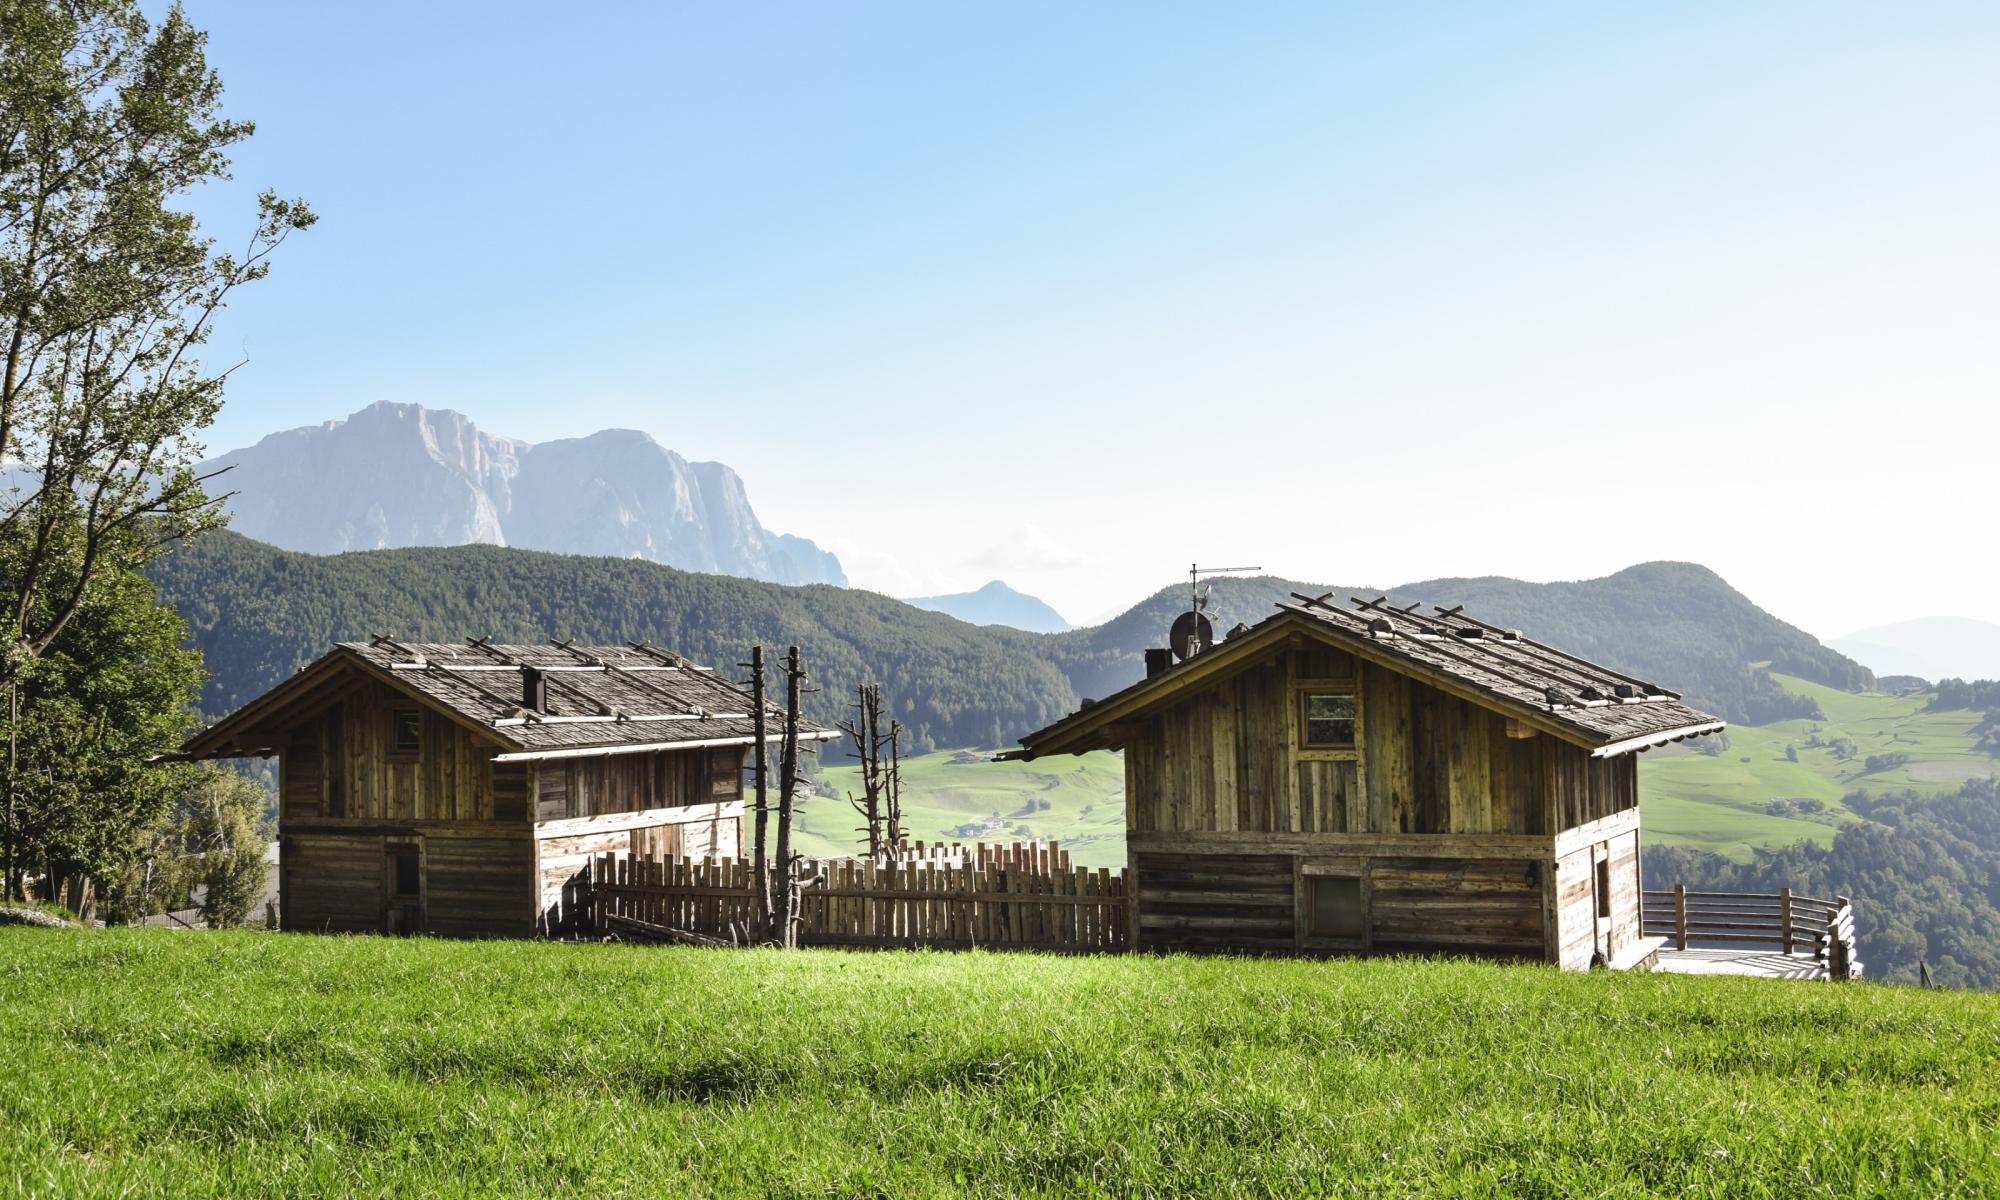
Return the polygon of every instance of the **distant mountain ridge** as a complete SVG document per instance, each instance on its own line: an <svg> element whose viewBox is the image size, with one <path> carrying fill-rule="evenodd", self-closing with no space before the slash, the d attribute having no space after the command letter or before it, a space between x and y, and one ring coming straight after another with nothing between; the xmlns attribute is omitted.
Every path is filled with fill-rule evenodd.
<svg viewBox="0 0 2000 1200"><path fill-rule="evenodd" d="M2000 624L1963 617L1925 617L1858 631L1845 637L1833 639L1827 644L1865 663L1881 675L1913 675L1935 682L1942 678L1979 679L2000 679Z"/></svg>
<svg viewBox="0 0 2000 1200"><path fill-rule="evenodd" d="M1034 633L1058 633L1074 628L1057 611L1040 599L1020 592L996 579L971 592L933 596L904 598L904 603L927 611L942 612L973 625L999 625Z"/></svg>
<svg viewBox="0 0 2000 1200"><path fill-rule="evenodd" d="M1653 562L1633 566L1595 580L1535 583L1499 577L1433 579L1390 588L1342 587L1270 577L1220 577L1212 581L1209 608L1218 636L1238 622L1254 625L1295 592L1317 596L1331 592L1334 603L1386 594L1398 603L1463 604L1474 617L1525 631L1533 639L1680 690L1691 703L1734 721L1752 723L1810 714L1754 663L1836 688L1856 690L1873 684L1871 671L1760 608L1708 568L1689 563ZM1167 587L1104 625L1053 636L1048 651L1083 697L1102 697L1142 677L1144 647L1165 645L1167 626L1188 605L1185 583Z"/></svg>
<svg viewBox="0 0 2000 1200"><path fill-rule="evenodd" d="M235 531L289 550L326 554L355 550L481 544L641 559L686 569L792 584L847 583L837 558L806 539L770 532L757 520L740 477L723 463L689 461L638 430L613 430L537 444L486 433L460 412L379 401L345 419L284 431L201 464L204 471L232 468L223 479Z"/></svg>
<svg viewBox="0 0 2000 1200"><path fill-rule="evenodd" d="M1140 678L1144 648L1163 644L1169 621L1186 605L1185 584L1170 586L1106 624L1053 635L973 625L869 592L824 586L802 587L684 572L650 562L611 558L580 559L492 546L396 549L322 556L291 552L221 532L162 558L150 568L164 599L184 615L212 673L201 707L212 717L231 710L285 678L334 642L386 632L429 641L488 634L507 642L573 637L588 641L650 640L727 670L752 643L802 646L818 690L807 698L810 716L829 722L848 715L855 683L882 682L918 753L940 746L1001 745ZM1758 608L1712 572L1692 564L1650 563L1592 581L1544 585L1501 579L1430 581L1392 590L1397 599L1466 603L1472 613L1683 692L1691 703L1732 720L1754 723L1800 714L1801 699L1783 691L1757 663L1836 688L1859 689L1873 681L1866 669ZM1350 591L1265 577L1216 580L1210 601L1218 631L1264 619L1292 591Z"/></svg>

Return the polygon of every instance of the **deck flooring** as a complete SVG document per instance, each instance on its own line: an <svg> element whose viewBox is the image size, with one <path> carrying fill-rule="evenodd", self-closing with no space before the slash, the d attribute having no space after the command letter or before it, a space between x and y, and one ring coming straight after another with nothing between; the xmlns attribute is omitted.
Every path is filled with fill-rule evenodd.
<svg viewBox="0 0 2000 1200"><path fill-rule="evenodd" d="M1774 978L1825 980L1828 974L1815 955L1808 953L1783 953L1777 950L1727 949L1685 949L1662 948L1658 953L1655 970L1676 973L1710 975L1741 975Z"/></svg>

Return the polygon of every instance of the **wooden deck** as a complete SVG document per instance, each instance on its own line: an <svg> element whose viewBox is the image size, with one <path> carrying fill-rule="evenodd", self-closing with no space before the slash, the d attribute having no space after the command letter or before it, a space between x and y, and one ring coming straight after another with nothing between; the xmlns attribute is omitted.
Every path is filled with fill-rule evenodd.
<svg viewBox="0 0 2000 1200"><path fill-rule="evenodd" d="M1702 975L1738 975L1785 979L1826 980L1830 978L1827 967L1816 953L1786 953L1776 950L1761 951L1750 949L1678 949L1667 947L1659 950L1654 969L1663 972Z"/></svg>
<svg viewBox="0 0 2000 1200"><path fill-rule="evenodd" d="M1851 901L1844 896L1828 900L1796 895L1788 887L1775 894L1695 892L1678 885L1670 891L1644 891L1642 898L1642 929L1645 935L1662 940L1653 969L1675 973L1843 981L1861 977L1861 964L1855 960L1855 927Z"/></svg>

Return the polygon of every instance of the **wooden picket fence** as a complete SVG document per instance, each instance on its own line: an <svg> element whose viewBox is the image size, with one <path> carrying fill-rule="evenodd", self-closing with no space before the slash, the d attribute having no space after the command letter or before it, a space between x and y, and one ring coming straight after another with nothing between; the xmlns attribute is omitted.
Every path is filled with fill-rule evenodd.
<svg viewBox="0 0 2000 1200"><path fill-rule="evenodd" d="M834 946L1026 949L1078 953L1116 953L1128 947L1129 923L1125 870L1074 868L1059 845L1018 843L1007 846L912 846L885 863L840 859L803 862L799 938L802 945ZM591 907L598 930L652 928L731 942L750 928L753 909L752 865L737 859L638 858L603 854L592 866Z"/></svg>

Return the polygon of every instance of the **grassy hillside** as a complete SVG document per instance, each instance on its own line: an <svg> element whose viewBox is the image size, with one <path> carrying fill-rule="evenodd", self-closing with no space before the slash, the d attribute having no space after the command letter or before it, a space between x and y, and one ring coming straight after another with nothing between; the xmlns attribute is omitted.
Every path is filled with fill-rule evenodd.
<svg viewBox="0 0 2000 1200"><path fill-rule="evenodd" d="M2000 1188L2000 999L1986 995L1732 979L1576 974L1469 963L757 952L291 936L0 929L0 1050L12 1068L0 1098L0 1174L18 1194L78 1196L466 1196L1693 1195L1989 1195Z"/></svg>
<svg viewBox="0 0 2000 1200"><path fill-rule="evenodd" d="M1901 696L1839 691L1800 678L1778 675L1780 686L1818 702L1826 720L1786 720L1759 726L1731 726L1729 748L1717 757L1706 756L1688 744L1651 751L1641 758L1641 790L1645 829L1649 842L1711 850L1744 862L1753 846L1775 846L1805 840L1828 845L1840 823L1853 819L1841 799L1857 789L1873 794L1910 789L1928 792L1950 792L1969 779L1993 776L1997 761L1977 748L1979 712L1925 710L1932 694ZM1907 754L1905 763L1868 770L1868 758ZM1774 811L1772 801L1809 801ZM1853 743L1851 755L1835 745L1843 738ZM1787 747L1796 750L1797 762L1788 758Z"/></svg>
<svg viewBox="0 0 2000 1200"><path fill-rule="evenodd" d="M903 764L906 827L912 839L1004 842L1029 839L1054 840L1069 848L1075 866L1125 866L1123 757L1107 752L1031 762L955 763L953 751L906 759ZM801 810L802 853L833 855L851 853L865 841L857 831L860 820L844 797L860 791L858 767L847 765L828 768L822 784L836 790L837 797L816 797ZM997 817L1000 823L991 832L957 835L951 830Z"/></svg>

